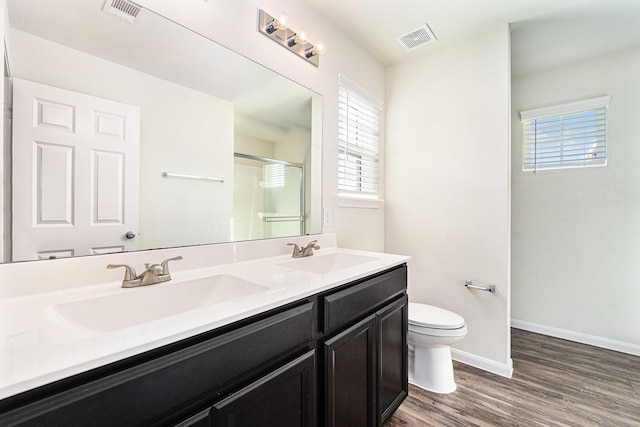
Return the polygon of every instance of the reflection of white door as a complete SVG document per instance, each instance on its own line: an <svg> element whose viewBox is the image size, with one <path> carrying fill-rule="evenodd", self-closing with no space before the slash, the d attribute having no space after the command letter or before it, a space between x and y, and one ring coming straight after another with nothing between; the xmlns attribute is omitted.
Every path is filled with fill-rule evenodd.
<svg viewBox="0 0 640 427"><path fill-rule="evenodd" d="M138 233L139 165L140 112L138 107L18 79L13 79L13 257L14 261L115 252L137 249L137 238L127 238L127 232Z"/></svg>

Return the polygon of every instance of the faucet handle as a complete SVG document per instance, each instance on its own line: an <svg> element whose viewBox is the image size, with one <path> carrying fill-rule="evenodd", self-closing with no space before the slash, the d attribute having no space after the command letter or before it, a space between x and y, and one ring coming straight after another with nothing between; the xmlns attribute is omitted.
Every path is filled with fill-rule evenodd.
<svg viewBox="0 0 640 427"><path fill-rule="evenodd" d="M169 269L168 265L169 261L182 260L183 258L182 256L178 256L176 257L170 258L163 261L162 262L161 264L162 268L162 274L165 275L169 275Z"/></svg>
<svg viewBox="0 0 640 427"><path fill-rule="evenodd" d="M109 269L121 268L125 268L125 274L124 279L122 282L122 287L125 288L136 287L140 285L141 279L137 277L135 270L131 266L124 264L111 264L107 265L108 270Z"/></svg>
<svg viewBox="0 0 640 427"><path fill-rule="evenodd" d="M287 243L287 246L294 246L292 256L294 257L298 257L301 251L301 250L297 244L293 243Z"/></svg>
<svg viewBox="0 0 640 427"><path fill-rule="evenodd" d="M314 240L310 242L305 246L306 247L301 248L302 256L307 257L307 256L311 256L314 254L313 251L315 249L320 249L320 246L316 244L318 240Z"/></svg>
<svg viewBox="0 0 640 427"><path fill-rule="evenodd" d="M130 266L125 264L108 264L107 267L109 269L121 268L125 268L125 275L124 280L129 281L134 279L138 276L137 275L133 267Z"/></svg>

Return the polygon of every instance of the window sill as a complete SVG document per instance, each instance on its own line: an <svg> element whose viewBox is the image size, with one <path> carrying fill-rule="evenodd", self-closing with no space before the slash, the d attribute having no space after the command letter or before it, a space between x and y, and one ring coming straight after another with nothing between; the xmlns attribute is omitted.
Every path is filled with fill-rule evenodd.
<svg viewBox="0 0 640 427"><path fill-rule="evenodd" d="M365 197L348 195L338 194L337 197L337 207L359 208L378 209L384 202L384 200L376 198Z"/></svg>

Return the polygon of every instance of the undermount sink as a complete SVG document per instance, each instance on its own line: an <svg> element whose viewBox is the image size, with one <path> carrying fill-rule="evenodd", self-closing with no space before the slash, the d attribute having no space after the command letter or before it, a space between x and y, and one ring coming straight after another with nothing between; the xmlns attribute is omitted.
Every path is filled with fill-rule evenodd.
<svg viewBox="0 0 640 427"><path fill-rule="evenodd" d="M334 272L369 262L378 260L378 258L360 255L344 253L334 253L325 255L316 255L309 257L301 258L279 264L281 266L292 269L318 274L325 274Z"/></svg>
<svg viewBox="0 0 640 427"><path fill-rule="evenodd" d="M51 307L53 312L74 325L97 332L106 332L113 331L224 302L265 291L266 287L229 275L222 274L188 281L147 286L123 291L119 293L58 304Z"/></svg>

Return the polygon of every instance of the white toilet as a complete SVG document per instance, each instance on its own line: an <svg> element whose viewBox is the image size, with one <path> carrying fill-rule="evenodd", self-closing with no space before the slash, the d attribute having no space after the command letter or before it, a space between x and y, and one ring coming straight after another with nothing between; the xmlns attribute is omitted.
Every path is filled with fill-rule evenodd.
<svg viewBox="0 0 640 427"><path fill-rule="evenodd" d="M408 322L408 344L414 347L413 358L413 374L409 379L411 383L427 390L439 393L452 393L456 388L453 372L453 368L450 349L450 345L462 339L468 332L463 318L457 314L441 308L429 305L417 303L409 303Z"/></svg>

